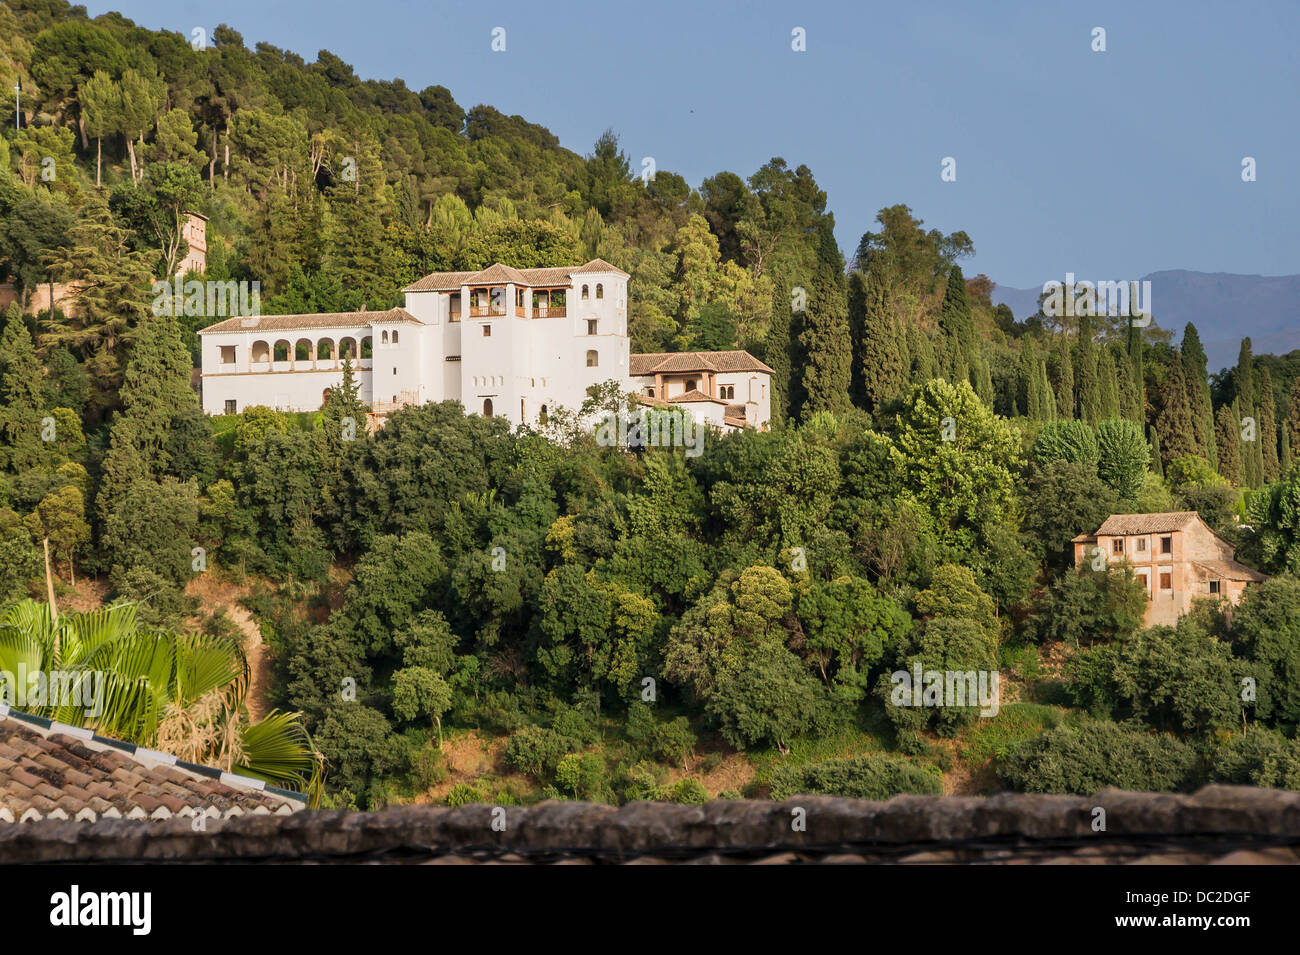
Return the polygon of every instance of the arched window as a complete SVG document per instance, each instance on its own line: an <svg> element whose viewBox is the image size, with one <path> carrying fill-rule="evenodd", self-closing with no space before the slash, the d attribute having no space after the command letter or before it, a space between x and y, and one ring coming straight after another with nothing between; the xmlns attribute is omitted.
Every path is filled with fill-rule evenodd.
<svg viewBox="0 0 1300 955"><path fill-rule="evenodd" d="M312 357L312 343L306 339L300 339L295 343L294 350L294 357L296 361L309 361Z"/></svg>
<svg viewBox="0 0 1300 955"><path fill-rule="evenodd" d="M277 362L289 361L290 345L288 341L284 340L277 340L273 346L273 360Z"/></svg>
<svg viewBox="0 0 1300 955"><path fill-rule="evenodd" d="M483 405L483 417L493 417L493 405L492 400L489 398L484 400Z"/></svg>
<svg viewBox="0 0 1300 955"><path fill-rule="evenodd" d="M544 403L540 408L539 419L541 424L546 425L548 418L548 411L547 407Z"/></svg>
<svg viewBox="0 0 1300 955"><path fill-rule="evenodd" d="M697 389L698 385L697 380L691 379L686 382L685 387L685 391L689 392Z"/></svg>
<svg viewBox="0 0 1300 955"><path fill-rule="evenodd" d="M267 342L263 341L255 341L251 347L251 360L256 363L261 362L268 362L271 358L271 349Z"/></svg>
<svg viewBox="0 0 1300 955"><path fill-rule="evenodd" d="M596 288L596 299L603 299L603 283L597 283Z"/></svg>
<svg viewBox="0 0 1300 955"><path fill-rule="evenodd" d="M653 398L655 397L655 388L652 386L647 388L647 396Z"/></svg>
<svg viewBox="0 0 1300 955"><path fill-rule="evenodd" d="M371 359L373 356L373 341L371 336L366 336L362 338L360 345L360 357L363 359Z"/></svg>
<svg viewBox="0 0 1300 955"><path fill-rule="evenodd" d="M323 338L317 343L316 356L318 360L324 360L334 358L334 344L332 340L327 338Z"/></svg>
<svg viewBox="0 0 1300 955"><path fill-rule="evenodd" d="M589 286L584 284L581 290L581 297L584 301L589 298Z"/></svg>
<svg viewBox="0 0 1300 955"><path fill-rule="evenodd" d="M586 353L586 367L598 367L599 362L598 359L598 351L594 350L588 350Z"/></svg>
<svg viewBox="0 0 1300 955"><path fill-rule="evenodd" d="M389 336L386 330L382 332L381 339L381 343L385 345L389 344Z"/></svg>
<svg viewBox="0 0 1300 955"><path fill-rule="evenodd" d="M393 330L391 338L392 344L396 345L399 341L398 330Z"/></svg>

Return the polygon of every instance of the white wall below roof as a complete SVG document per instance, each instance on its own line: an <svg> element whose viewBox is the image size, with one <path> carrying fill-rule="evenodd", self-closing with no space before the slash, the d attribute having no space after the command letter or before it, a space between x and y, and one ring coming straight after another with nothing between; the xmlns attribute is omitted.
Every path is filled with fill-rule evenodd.
<svg viewBox="0 0 1300 955"><path fill-rule="evenodd" d="M324 390L342 385L342 371L301 371L297 372L262 372L204 375L202 385L202 406L205 413L212 415L226 414L225 401L234 399L236 413L243 413L248 407L261 405L284 411L314 411L322 407ZM354 373L359 386L359 399L368 404L371 400L371 371L362 370Z"/></svg>

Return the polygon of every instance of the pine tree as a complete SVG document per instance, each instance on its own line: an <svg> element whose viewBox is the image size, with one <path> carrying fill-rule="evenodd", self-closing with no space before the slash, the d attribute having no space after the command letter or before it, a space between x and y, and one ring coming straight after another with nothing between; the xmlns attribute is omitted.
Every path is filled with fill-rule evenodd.
<svg viewBox="0 0 1300 955"><path fill-rule="evenodd" d="M850 302L858 302L863 314L858 318L862 336L861 349L861 365L856 376L865 407L873 411L884 402L903 393L908 375L898 348L898 331L890 314L884 286L878 282L867 283L861 273L855 272L850 280Z"/></svg>
<svg viewBox="0 0 1300 955"><path fill-rule="evenodd" d="M1239 425L1229 404L1221 405L1216 414L1216 444L1218 451L1218 473L1234 484L1239 485L1242 479L1240 453L1240 438Z"/></svg>
<svg viewBox="0 0 1300 955"><path fill-rule="evenodd" d="M1053 346L1048 359L1058 417L1066 419L1075 417L1075 396L1073 367L1068 339L1064 336L1058 336Z"/></svg>
<svg viewBox="0 0 1300 955"><path fill-rule="evenodd" d="M38 467L42 457L41 424L41 394L42 370L31 335L17 306L14 302L9 307L0 339L0 465L16 473Z"/></svg>
<svg viewBox="0 0 1300 955"><path fill-rule="evenodd" d="M828 222L822 228L817 266L808 300L808 306L799 340L806 358L803 368L803 389L806 398L799 414L803 419L822 411L841 413L850 409L849 391L851 380L852 351L843 274L843 260Z"/></svg>
<svg viewBox="0 0 1300 955"><path fill-rule="evenodd" d="M1074 358L1074 369L1079 417L1095 428L1102 416L1101 400L1098 382L1097 351L1093 333L1092 321L1090 315L1080 315L1078 325L1078 338Z"/></svg>
<svg viewBox="0 0 1300 955"><path fill-rule="evenodd" d="M1278 432L1275 400L1270 372L1266 366L1260 369L1260 388L1261 392L1259 426L1259 441L1261 453L1261 483L1266 484L1276 481L1279 477Z"/></svg>
<svg viewBox="0 0 1300 955"><path fill-rule="evenodd" d="M1178 458L1196 453L1195 431L1181 362L1173 362L1170 366L1163 393L1163 407L1157 419L1157 426L1162 439L1165 464Z"/></svg>
<svg viewBox="0 0 1300 955"><path fill-rule="evenodd" d="M791 322L792 318L790 288L786 283L777 280L774 284L771 315L765 349L765 361L774 370L771 379L771 419L773 428L784 424L789 418L793 340L791 334Z"/></svg>

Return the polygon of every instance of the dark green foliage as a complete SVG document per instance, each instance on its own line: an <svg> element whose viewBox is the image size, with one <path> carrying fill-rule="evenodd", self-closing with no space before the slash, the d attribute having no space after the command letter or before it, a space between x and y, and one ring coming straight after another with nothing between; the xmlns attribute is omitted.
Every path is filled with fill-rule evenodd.
<svg viewBox="0 0 1300 955"><path fill-rule="evenodd" d="M1043 465L1029 467L1025 491L1026 506L1023 527L1037 542L1051 567L1060 571L1073 562L1073 536L1094 533L1109 514L1117 512L1118 504L1113 491L1102 482L1092 468L1064 460L1056 460Z"/></svg>
<svg viewBox="0 0 1300 955"><path fill-rule="evenodd" d="M1121 500L1134 501L1143 485L1150 456L1150 450L1140 425L1128 420L1115 418L1102 421L1097 427L1098 463L1098 473L1103 482L1115 492Z"/></svg>
<svg viewBox="0 0 1300 955"><path fill-rule="evenodd" d="M1092 795L1107 787L1139 791L1173 792L1191 789L1198 779L1198 757L1193 747L1168 734L1151 733L1132 726L1088 719L1076 726L1063 725L1017 747L1003 765L1000 774L1008 786L1019 791Z"/></svg>
<svg viewBox="0 0 1300 955"><path fill-rule="evenodd" d="M781 766L771 775L770 794L772 799L784 800L800 794L832 795L879 801L883 801L900 794L939 795L943 791L941 777L903 758L880 753L873 753L841 759L826 760L801 766Z"/></svg>
<svg viewBox="0 0 1300 955"><path fill-rule="evenodd" d="M1274 731L1257 727L1248 727L1245 731L1232 737L1228 742L1214 750L1211 760L1209 775L1213 781L1233 785L1249 785L1300 791L1300 741L1287 738Z"/></svg>
<svg viewBox="0 0 1300 955"><path fill-rule="evenodd" d="M1102 640L1123 639L1132 635L1142 625L1147 599L1145 588L1128 569L1094 570L1096 556L1091 548L1085 555L1085 562L1079 572L1067 572L1042 592L1038 599L1035 630L1038 638L1064 641L1079 646Z"/></svg>
<svg viewBox="0 0 1300 955"><path fill-rule="evenodd" d="M1094 468L1098 465L1099 453L1096 434L1091 426L1083 420L1065 419L1045 423L1039 431L1030 453L1034 460L1041 465L1060 460Z"/></svg>

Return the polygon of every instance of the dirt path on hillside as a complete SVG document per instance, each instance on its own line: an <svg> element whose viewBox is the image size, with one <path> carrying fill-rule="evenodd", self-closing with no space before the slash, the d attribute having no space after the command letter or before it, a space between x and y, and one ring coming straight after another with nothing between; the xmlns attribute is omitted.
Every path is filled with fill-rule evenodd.
<svg viewBox="0 0 1300 955"><path fill-rule="evenodd" d="M199 599L203 610L210 613L221 607L242 634L242 645L250 670L250 683L246 699L246 704L251 722L260 721L271 709L268 698L273 678L271 660L258 626L250 612L238 602L248 594L248 589L225 581L219 581L209 574L203 574L191 581L186 589L186 593Z"/></svg>

